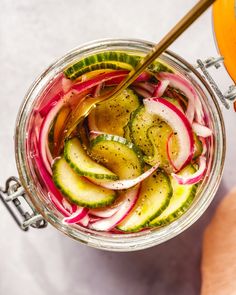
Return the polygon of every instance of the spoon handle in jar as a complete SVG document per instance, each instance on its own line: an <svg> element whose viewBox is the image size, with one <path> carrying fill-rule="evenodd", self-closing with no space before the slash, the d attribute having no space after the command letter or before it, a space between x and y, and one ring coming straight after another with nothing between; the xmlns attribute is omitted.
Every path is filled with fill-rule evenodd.
<svg viewBox="0 0 236 295"><path fill-rule="evenodd" d="M81 104L79 104L71 116L66 129L65 134L65 138L69 137L74 128L87 116L94 107L103 101L113 98L117 96L133 82L156 58L186 30L215 0L200 0L168 33L158 44L154 46L152 50L142 59L135 69L128 74L127 78L116 87L113 92L106 95L97 97L96 99L92 98L88 98Z"/></svg>
<svg viewBox="0 0 236 295"><path fill-rule="evenodd" d="M143 58L135 69L128 74L127 78L123 82L119 84L110 97L111 98L117 95L130 85L161 53L165 50L197 19L215 0L201 0L177 23L159 43L154 46L150 53L149 53Z"/></svg>

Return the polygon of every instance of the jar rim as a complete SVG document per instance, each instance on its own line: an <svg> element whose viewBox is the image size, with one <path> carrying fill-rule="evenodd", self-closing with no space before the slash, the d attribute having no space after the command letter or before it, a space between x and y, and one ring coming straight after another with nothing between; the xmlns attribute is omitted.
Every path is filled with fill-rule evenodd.
<svg viewBox="0 0 236 295"><path fill-rule="evenodd" d="M147 41L135 39L104 39L90 42L83 45L72 50L57 60L52 64L34 81L24 99L19 111L16 122L15 137L15 157L20 180L30 200L40 214L57 229L75 239L94 247L106 250L117 251L131 251L143 249L162 243L174 237L184 231L196 221L205 211L211 202L219 185L222 176L225 158L225 129L222 114L217 100L209 85L196 69L181 57L169 50L162 54L161 58L173 59L176 65L184 68L196 77L204 87L212 100L212 106L216 114L214 114L218 130L216 143L218 146L218 154L214 164L216 168L211 176L210 183L207 190L203 188L202 195L195 206L191 206L181 217L163 228L156 229L141 233L121 235L117 234L112 235L98 234L89 230L81 231L78 227L68 226L62 223L61 219L52 214L44 205L42 209L41 201L37 197L37 188L30 186L30 177L26 161L27 156L24 149L24 139L26 136L26 123L30 114L32 104L34 101L34 93L40 86L42 82L46 80L61 69L64 61L75 57L79 54L81 54L95 50L107 50L108 46L110 50L118 47L122 48L127 47L131 50L137 49L147 52L152 48L154 44Z"/></svg>

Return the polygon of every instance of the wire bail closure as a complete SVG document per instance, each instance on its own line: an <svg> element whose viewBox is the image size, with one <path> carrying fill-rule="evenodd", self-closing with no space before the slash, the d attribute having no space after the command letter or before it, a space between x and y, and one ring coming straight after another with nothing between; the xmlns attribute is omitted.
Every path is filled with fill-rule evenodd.
<svg viewBox="0 0 236 295"><path fill-rule="evenodd" d="M213 66L217 69L219 69L224 60L225 59L221 56L217 57L211 57L203 61L200 59L197 60L197 64L196 68L199 68L214 92L226 109L230 109L230 105L227 101L235 101L236 99L236 86L234 85L229 86L229 87L226 93L224 95L222 92L215 81L212 77L207 69Z"/></svg>
<svg viewBox="0 0 236 295"><path fill-rule="evenodd" d="M24 231L28 231L30 226L37 229L46 227L47 223L40 214L38 214L33 205L27 197L25 191L20 182L18 178L14 177L9 177L5 184L5 188L0 188L0 198L4 205L15 221L20 228Z"/></svg>

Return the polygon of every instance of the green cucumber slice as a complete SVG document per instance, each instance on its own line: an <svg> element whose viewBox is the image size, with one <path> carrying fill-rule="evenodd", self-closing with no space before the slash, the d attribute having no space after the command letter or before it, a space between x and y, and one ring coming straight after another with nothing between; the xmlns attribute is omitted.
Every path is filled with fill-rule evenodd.
<svg viewBox="0 0 236 295"><path fill-rule="evenodd" d="M118 51L106 51L104 52L98 53L94 55L89 56L71 65L64 70L64 73L66 77L72 80L87 72L100 69L124 69L131 70L136 67L142 57L137 55L132 54L128 54L124 52ZM163 72L174 72L166 64L158 59L151 64L148 68L152 73Z"/></svg>
<svg viewBox="0 0 236 295"><path fill-rule="evenodd" d="M66 160L73 170L77 173L82 176L87 176L98 179L106 179L117 180L118 176L106 168L92 160L86 153L82 146L81 145L80 141L76 138L72 138L66 142L64 149L64 156Z"/></svg>
<svg viewBox="0 0 236 295"><path fill-rule="evenodd" d="M124 125L123 132L124 133L123 137L129 141L132 141L130 133L129 122L125 127Z"/></svg>
<svg viewBox="0 0 236 295"><path fill-rule="evenodd" d="M173 195L167 208L163 211L161 215L154 219L150 222L149 226L162 226L167 224L171 222L182 215L190 206L196 194L197 189L197 185L179 185L176 180L172 177L171 179L171 183L173 188ZM190 175L196 172L195 168L191 165L188 165L178 174L183 175Z"/></svg>
<svg viewBox="0 0 236 295"><path fill-rule="evenodd" d="M104 207L111 204L115 201L116 197L115 192L111 190L105 189L92 183L85 178L80 176L75 172L73 170L69 165L64 158L60 158L55 161L53 167L53 180L55 184L70 201L80 206L91 208L97 208Z"/></svg>
<svg viewBox="0 0 236 295"><path fill-rule="evenodd" d="M120 136L124 136L124 128L128 123L130 119L130 114L139 107L140 103L137 95L130 89L126 89L119 95L111 100L107 100L96 107L90 114L88 118L90 130L93 130Z"/></svg>
<svg viewBox="0 0 236 295"><path fill-rule="evenodd" d="M173 73L172 69L168 66L164 62L159 60L159 59L155 60L148 68L151 72L155 73L162 72L168 72Z"/></svg>
<svg viewBox="0 0 236 295"><path fill-rule="evenodd" d="M130 70L135 67L138 63L141 57L136 55L128 54L123 52L115 51L106 51L104 52L95 54L87 57L81 60L70 66L66 69L64 71L65 76L70 79L73 80L85 73L92 70L103 69L128 69Z"/></svg>
<svg viewBox="0 0 236 295"><path fill-rule="evenodd" d="M163 121L157 125L151 126L147 131L147 135L153 147L153 156L151 157L145 157L145 162L152 166L156 165L158 162L162 168L169 172L172 172L173 170L172 166L169 160L167 152L167 142L169 137L173 132L173 136L171 142L171 158L174 159L176 155L177 156L179 148L179 145L176 137L172 129L168 124Z"/></svg>
<svg viewBox="0 0 236 295"><path fill-rule="evenodd" d="M142 182L141 187L140 194L136 204L132 210L128 215L117 227L120 230L124 231L133 232L138 231L144 227L153 219L161 214L169 204L172 193L172 189L171 185L170 180L167 174L161 171L157 171L149 177Z"/></svg>
<svg viewBox="0 0 236 295"><path fill-rule="evenodd" d="M143 166L142 153L135 145L128 141L124 138L118 136L108 135L100 135L94 139L91 143L91 155L97 162L102 164L114 173L119 176L119 179L131 179L136 177L142 174L143 170Z"/></svg>
<svg viewBox="0 0 236 295"><path fill-rule="evenodd" d="M130 122L130 129L131 133L130 135L132 140L143 152L146 156L152 156L153 154L153 147L151 143L149 138L147 136L147 132L148 128L152 126L161 122L161 119L157 116L153 114L149 113L145 110L144 106L141 106L132 114Z"/></svg>

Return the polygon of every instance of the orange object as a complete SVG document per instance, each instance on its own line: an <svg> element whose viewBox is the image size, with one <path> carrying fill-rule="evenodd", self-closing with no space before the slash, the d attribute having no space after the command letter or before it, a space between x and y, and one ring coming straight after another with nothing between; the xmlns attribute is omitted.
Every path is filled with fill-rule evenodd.
<svg viewBox="0 0 236 295"><path fill-rule="evenodd" d="M236 270L236 253L235 249L236 245L236 193L236 188L234 188L221 202L216 211L210 223L205 230L203 242L203 250L201 267L202 273L202 280L201 295L232 295L236 294L236 282L235 278Z"/></svg>
<svg viewBox="0 0 236 295"><path fill-rule="evenodd" d="M229 74L236 84L236 0L218 0L214 3L213 10L213 16L215 35L217 43L220 53L224 58L224 63L227 70Z"/></svg>

